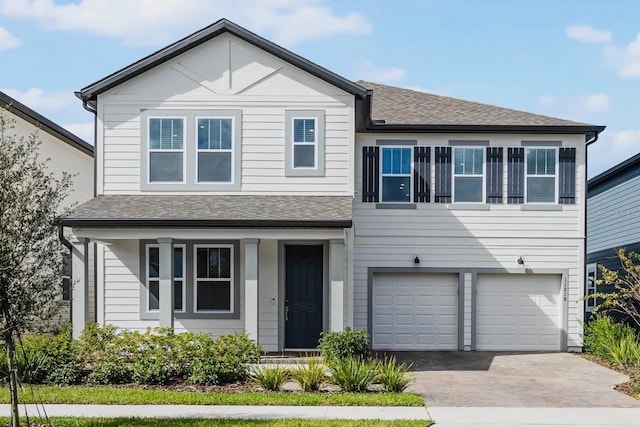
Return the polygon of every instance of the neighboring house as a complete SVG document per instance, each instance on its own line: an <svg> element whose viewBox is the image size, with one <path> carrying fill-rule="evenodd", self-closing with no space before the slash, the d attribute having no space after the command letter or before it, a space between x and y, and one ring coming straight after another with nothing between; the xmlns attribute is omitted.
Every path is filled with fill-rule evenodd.
<svg viewBox="0 0 640 427"><path fill-rule="evenodd" d="M632 157L589 180L587 186L587 277L585 284L585 294L593 294L596 290L596 280L601 279L599 266L603 266L610 270L623 270L617 254L618 249L622 248L629 252L640 252L640 175L640 153ZM590 314L595 306L596 300L588 299L585 303L586 317ZM606 291L607 287L602 286L599 290Z"/></svg>
<svg viewBox="0 0 640 427"><path fill-rule="evenodd" d="M96 198L76 209L66 220L76 237L97 243L97 322L137 330L160 326L217 335L244 330L268 351L316 348L320 331L368 328L374 349L421 350L581 350L585 241L585 152L604 128L366 82L351 82L224 19L82 89L77 95L96 113ZM85 301L84 287L76 287L72 298ZM74 316L74 334L79 334L85 322Z"/></svg>
<svg viewBox="0 0 640 427"><path fill-rule="evenodd" d="M8 131L18 136L26 138L35 133L40 141L39 154L42 159L49 159L46 166L57 176L61 178L63 171L74 175L72 189L69 196L63 203L64 208L83 203L94 197L94 171L93 146L84 141L6 94L0 91L0 114L4 113L16 123L9 124L14 127ZM70 253L65 258L66 269L60 297L64 305L60 319L68 321L70 314L69 309L71 282L71 276ZM93 262L92 258L86 264L89 287L93 284ZM93 307L89 313L87 320L93 319ZM93 291L90 291L90 297L93 298Z"/></svg>

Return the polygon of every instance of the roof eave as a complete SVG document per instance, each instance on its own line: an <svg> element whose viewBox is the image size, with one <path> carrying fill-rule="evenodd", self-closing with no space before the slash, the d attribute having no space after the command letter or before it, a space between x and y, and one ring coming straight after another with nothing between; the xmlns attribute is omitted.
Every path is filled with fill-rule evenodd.
<svg viewBox="0 0 640 427"><path fill-rule="evenodd" d="M352 228L352 220L256 220L202 219L198 220L182 219L126 219L76 218L67 218L63 220L63 225L71 227L82 228L112 228L123 227L156 228L168 227L177 228L200 228L204 227L227 228Z"/></svg>
<svg viewBox="0 0 640 427"><path fill-rule="evenodd" d="M225 32L229 32L237 37L250 43L322 79L347 92L362 98L366 97L366 89L304 58L265 39L226 19L221 19L215 23L196 32L114 73L80 90L79 97L84 101L91 101L96 100L98 94L102 93L179 55Z"/></svg>
<svg viewBox="0 0 640 427"><path fill-rule="evenodd" d="M636 154L630 158L618 164L607 170L588 180L587 183L588 190L594 190L601 185L605 184L609 181L630 171L637 171L640 167L640 154Z"/></svg>
<svg viewBox="0 0 640 427"><path fill-rule="evenodd" d="M35 126L40 127L50 134L71 146L92 157L94 156L94 147L90 144L30 108L0 91L0 107L7 107L7 110L12 113Z"/></svg>
<svg viewBox="0 0 640 427"><path fill-rule="evenodd" d="M572 134L601 133L605 128L605 126L582 125L470 125L448 124L399 124L387 123L383 124L375 123L371 123L364 132L399 132L406 133L410 132L423 133L473 133L480 132L485 133L489 132L496 133L521 133L523 132L537 134Z"/></svg>

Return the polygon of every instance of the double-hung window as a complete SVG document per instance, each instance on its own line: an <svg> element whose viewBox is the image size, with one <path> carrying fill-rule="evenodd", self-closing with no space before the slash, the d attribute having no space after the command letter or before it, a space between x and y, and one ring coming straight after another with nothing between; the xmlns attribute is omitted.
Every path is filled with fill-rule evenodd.
<svg viewBox="0 0 640 427"><path fill-rule="evenodd" d="M593 263L587 265L587 277L586 284L585 297L587 297L585 301L585 307L587 312L592 312L596 305L596 299L590 296L596 293L597 280L598 278L597 264Z"/></svg>
<svg viewBox="0 0 640 427"><path fill-rule="evenodd" d="M234 303L233 252L233 245L195 245L195 290L194 294L195 312L216 312L229 313L233 312Z"/></svg>
<svg viewBox="0 0 640 427"><path fill-rule="evenodd" d="M184 146L185 135L184 132L184 118L170 118L150 117L148 120L148 166L148 181L151 183L184 183L184 163L185 159Z"/></svg>
<svg viewBox="0 0 640 427"><path fill-rule="evenodd" d="M526 157L526 173L525 177L526 193L526 203L557 203L556 180L557 149L553 148L527 148L525 153Z"/></svg>
<svg viewBox="0 0 640 427"><path fill-rule="evenodd" d="M308 168L315 169L317 166L317 120L314 118L293 118L293 169Z"/></svg>
<svg viewBox="0 0 640 427"><path fill-rule="evenodd" d="M383 147L382 151L381 185L382 193L381 202L411 202L412 190L411 186L412 166L412 147Z"/></svg>
<svg viewBox="0 0 640 427"><path fill-rule="evenodd" d="M455 147L453 157L453 202L484 202L484 148L475 148Z"/></svg>
<svg viewBox="0 0 640 427"><path fill-rule="evenodd" d="M147 262L147 270L146 274L147 282L147 312L157 312L159 308L160 293L159 282L160 267L159 258L159 245L147 245L147 254L146 258ZM184 303L186 299L185 295L186 289L184 281L185 263L185 249L184 245L174 245L173 251L174 273L173 281L174 291L174 311L179 312L184 312L185 308Z"/></svg>
<svg viewBox="0 0 640 427"><path fill-rule="evenodd" d="M197 118L197 183L229 183L233 181L234 171L234 152L233 147L234 143L233 130L234 129L233 118Z"/></svg>
<svg viewBox="0 0 640 427"><path fill-rule="evenodd" d="M61 301L71 301L71 277L72 273L71 266L71 251L69 250L63 252L62 259L63 265L62 274L62 278Z"/></svg>

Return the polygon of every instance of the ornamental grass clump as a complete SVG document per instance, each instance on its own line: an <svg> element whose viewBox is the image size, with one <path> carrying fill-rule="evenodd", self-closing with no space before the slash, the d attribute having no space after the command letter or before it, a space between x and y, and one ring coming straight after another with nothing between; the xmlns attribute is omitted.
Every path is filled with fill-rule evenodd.
<svg viewBox="0 0 640 427"><path fill-rule="evenodd" d="M383 360L378 362L377 370L378 374L377 380L386 392L402 392L408 387L411 381L411 377L407 373L410 367L404 363L398 364L394 355L390 357L387 357Z"/></svg>
<svg viewBox="0 0 640 427"><path fill-rule="evenodd" d="M279 391L284 383L290 378L291 374L289 370L283 367L278 366L274 367L263 367L257 366L252 375L254 382L267 391Z"/></svg>
<svg viewBox="0 0 640 427"><path fill-rule="evenodd" d="M365 392L374 382L377 375L377 362L374 360L367 360L357 357L350 357L343 359L334 361L330 368L331 372L331 381L340 387L344 392Z"/></svg>
<svg viewBox="0 0 640 427"><path fill-rule="evenodd" d="M316 391L327 381L326 369L324 365L315 359L309 358L308 362L299 362L295 368L291 372L291 377L300 387L305 392Z"/></svg>

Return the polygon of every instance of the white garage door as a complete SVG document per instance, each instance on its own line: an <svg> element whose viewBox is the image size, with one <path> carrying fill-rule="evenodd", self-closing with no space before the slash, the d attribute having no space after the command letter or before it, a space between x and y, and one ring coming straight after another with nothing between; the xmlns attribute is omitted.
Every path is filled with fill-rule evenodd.
<svg viewBox="0 0 640 427"><path fill-rule="evenodd" d="M457 350L457 321L458 275L448 274L399 274L375 274L374 278L372 298L372 348L380 350Z"/></svg>
<svg viewBox="0 0 640 427"><path fill-rule="evenodd" d="M476 309L476 350L521 351L560 351L561 316L562 308L560 293L561 287L561 275L542 275L489 274L478 275Z"/></svg>

